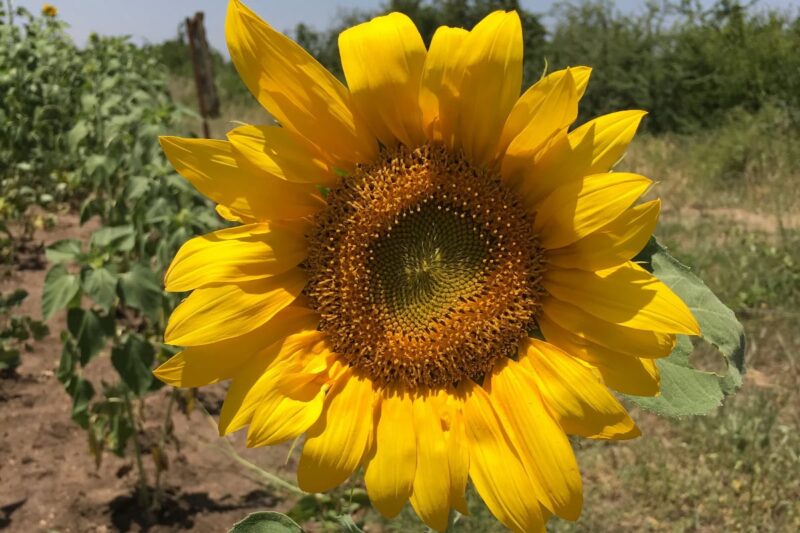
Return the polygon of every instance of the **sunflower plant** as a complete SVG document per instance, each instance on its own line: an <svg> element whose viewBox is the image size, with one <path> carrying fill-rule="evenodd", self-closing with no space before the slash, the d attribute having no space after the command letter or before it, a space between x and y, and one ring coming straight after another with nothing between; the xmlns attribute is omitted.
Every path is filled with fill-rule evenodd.
<svg viewBox="0 0 800 533"><path fill-rule="evenodd" d="M163 499L162 476L168 465L168 447L174 443L171 420L175 405L192 403L191 392L172 390L161 420L153 420L146 403L163 385L152 376L153 365L170 357L176 350L161 343L167 317L180 298L164 293L160 279L176 250L189 237L221 226L205 198L172 172L158 145L157 132L173 127L182 111L169 99L163 67L125 38L91 36L86 47L79 50L62 32L59 20L34 21L23 34L12 28L11 35L18 40L12 50L12 75L0 78L0 117L23 115L26 109L59 110L59 121L32 121L22 137L13 128L0 134L0 150L17 167L42 171L44 178L35 182L9 168L13 178L39 192L60 190L57 200L77 206L81 224L91 219L101 225L86 242L68 238L49 245L45 254L50 264L42 292L42 314L45 320L66 309L66 329L61 331L62 351L56 374L72 402L71 419L86 431L90 450L99 466L105 453L134 456L138 481L137 495L144 512L156 511ZM109 356L113 373L97 380L88 369L103 356ZM3 342L0 359L16 362L19 346ZM29 72L22 67L26 62L45 65L45 70ZM54 60L70 67L68 73L48 68ZM156 438L148 438L145 430L157 424ZM26 79L32 91L20 90ZM55 49L59 55L48 59ZM0 196L0 216L4 204Z"/></svg>
<svg viewBox="0 0 800 533"><path fill-rule="evenodd" d="M497 519L513 531L542 531L551 515L577 520L582 506L582 481L568 435L613 440L637 438L641 432L614 391L651 410L672 416L707 412L741 383L743 335L737 320L692 273L651 238L661 209L649 177L615 169L646 112L635 110L610 113L573 128L592 69L578 66L550 73L521 94L523 44L520 17L514 12L492 12L470 30L440 26L427 49L411 19L397 12L342 31L338 41L346 87L301 48L237 0L230 1L225 30L231 58L247 87L276 120L274 125L236 127L222 140L161 137L161 146L175 169L213 202L232 226L188 241L180 248L164 278L167 291L190 294L172 313L165 332L166 343L185 348L155 371L160 380L181 388L232 380L218 420L221 436L247 428L247 446L265 446L303 438L297 470L298 487L307 492L329 491L361 470L371 504L386 517L396 516L408 501L425 525L444 532L458 513L467 513L465 491L469 481ZM726 377L697 371L688 362L696 338L715 344L729 363ZM249 520L278 521L272 514Z"/></svg>

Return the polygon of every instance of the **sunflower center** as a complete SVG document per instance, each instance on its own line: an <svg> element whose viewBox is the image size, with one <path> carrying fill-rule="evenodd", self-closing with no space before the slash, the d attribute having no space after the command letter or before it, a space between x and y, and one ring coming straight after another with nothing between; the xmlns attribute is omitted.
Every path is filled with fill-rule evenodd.
<svg viewBox="0 0 800 533"><path fill-rule="evenodd" d="M395 325L408 331L427 326L432 320L445 318L451 309L457 306L460 298L472 297L479 293L482 285L483 264L490 252L489 239L463 214L449 207L441 208L424 201L424 205L401 213L397 224L387 230L373 244L367 267L373 275L369 289L374 299L384 305Z"/></svg>
<svg viewBox="0 0 800 533"><path fill-rule="evenodd" d="M519 341L526 336L540 309L543 257L532 227L532 218L494 172L470 166L462 156L437 146L427 145L413 150L403 147L385 153L378 162L359 168L328 194L328 207L317 216L309 241L309 282L307 293L313 306L321 315L321 328L328 333L333 348L347 364L364 371L378 384L437 388L455 384L464 379L479 381L501 357L514 357Z"/></svg>

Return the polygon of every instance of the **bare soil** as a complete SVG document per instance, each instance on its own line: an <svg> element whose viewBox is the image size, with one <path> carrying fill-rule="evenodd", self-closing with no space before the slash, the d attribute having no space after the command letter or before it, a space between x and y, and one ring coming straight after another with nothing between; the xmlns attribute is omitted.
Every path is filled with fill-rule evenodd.
<svg viewBox="0 0 800 533"><path fill-rule="evenodd" d="M161 512L150 516L139 505L134 489L137 477L132 452L122 459L107 452L98 468L89 449L85 432L70 419L71 400L55 376L61 350L59 332L67 326L62 312L49 321L50 335L34 345L34 352L22 353L22 363L15 373L0 378L0 530L15 532L57 531L62 532L148 531L161 532L190 530L202 532L228 531L230 526L251 512L271 509L286 511L293 503L249 476L245 469L221 450L222 444L206 414L197 408L189 414L178 412L173 415L175 441L169 449L169 468L164 474L166 502ZM40 301L46 269L41 262L31 261L4 274L0 280L0 292L22 287L30 294L17 313L41 318ZM233 443L241 455L274 473L290 478L295 466L286 463L287 447L247 450L235 435ZM95 227L91 223L80 228L76 216L64 215L52 231L37 233L32 249L41 241L46 245L64 238L87 238ZM147 418L157 423L166 408L169 392L166 388L146 400ZM218 409L224 394L223 386L206 387L199 399L211 413ZM86 369L91 380L112 376L107 358L101 356ZM145 457L146 466L152 466L151 458Z"/></svg>

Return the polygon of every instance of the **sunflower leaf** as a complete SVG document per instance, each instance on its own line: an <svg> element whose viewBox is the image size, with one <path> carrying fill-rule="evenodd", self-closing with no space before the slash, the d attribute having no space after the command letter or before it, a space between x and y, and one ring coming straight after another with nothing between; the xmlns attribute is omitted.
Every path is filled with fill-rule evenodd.
<svg viewBox="0 0 800 533"><path fill-rule="evenodd" d="M285 515L280 513L268 511L252 513L242 520L238 522L230 529L228 533L302 533L303 530L292 519Z"/></svg>
<svg viewBox="0 0 800 533"><path fill-rule="evenodd" d="M666 358L657 361L661 378L661 394L656 397L627 396L631 401L644 408L660 414L675 417L679 416L707 414L720 405L725 396L734 392L742 383L746 342L743 327L736 317L690 269L671 256L664 247L653 238L636 259L682 298L692 311L701 328L703 340L716 347L724 358L726 365L724 374L698 370L691 365L690 357L694 347L689 337L680 336L673 352Z"/></svg>

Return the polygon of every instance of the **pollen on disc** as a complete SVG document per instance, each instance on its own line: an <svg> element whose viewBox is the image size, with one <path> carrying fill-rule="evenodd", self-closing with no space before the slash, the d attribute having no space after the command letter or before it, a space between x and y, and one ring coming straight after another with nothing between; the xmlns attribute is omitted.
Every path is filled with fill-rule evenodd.
<svg viewBox="0 0 800 533"><path fill-rule="evenodd" d="M317 216L309 241L309 257L306 265L311 279L306 292L313 306L321 315L321 328L328 333L332 348L346 363L365 372L379 384L434 388L449 386L467 378L478 380L502 357L514 357L518 343L533 325L541 306L543 255L533 230L533 219L495 173L469 165L461 155L427 144L414 150L403 147L386 152L378 162L359 168L328 193L328 206Z"/></svg>

